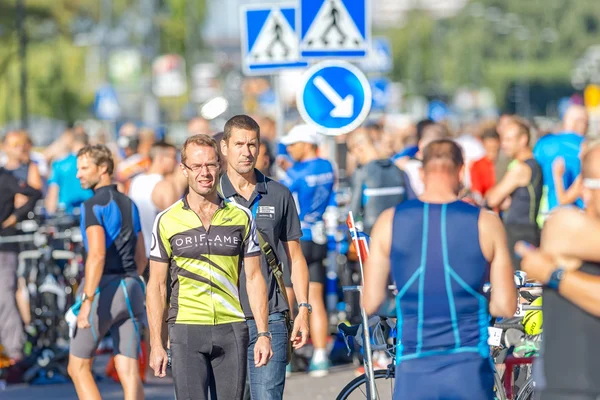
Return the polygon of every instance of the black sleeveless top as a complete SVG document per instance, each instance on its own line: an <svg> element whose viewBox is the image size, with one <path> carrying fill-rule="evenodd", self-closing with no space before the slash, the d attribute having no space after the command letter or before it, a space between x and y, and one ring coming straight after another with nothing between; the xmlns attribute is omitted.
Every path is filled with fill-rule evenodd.
<svg viewBox="0 0 600 400"><path fill-rule="evenodd" d="M600 318L588 313L561 296L554 290L545 290L543 296L543 360L546 379L547 389L555 391L567 391L600 394ZM579 270L590 275L600 276L600 264L585 262Z"/></svg>
<svg viewBox="0 0 600 400"><path fill-rule="evenodd" d="M29 169L29 163L24 163L19 165L20 166L15 169L6 169L9 173L13 175L19 182L27 182Z"/></svg>
<svg viewBox="0 0 600 400"><path fill-rule="evenodd" d="M543 191L542 169L535 159L531 158L523 162L531 168L531 179L527 186L517 188L511 195L511 204L508 210L504 214L503 219L506 224L535 225L540 206L540 202Z"/></svg>

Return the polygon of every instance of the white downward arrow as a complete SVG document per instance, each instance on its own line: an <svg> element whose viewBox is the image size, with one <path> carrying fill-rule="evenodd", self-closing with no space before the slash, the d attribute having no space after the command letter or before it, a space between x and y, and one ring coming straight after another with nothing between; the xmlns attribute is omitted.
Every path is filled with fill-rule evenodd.
<svg viewBox="0 0 600 400"><path fill-rule="evenodd" d="M318 76L314 78L314 84L334 106L334 109L330 112L330 116L336 118L350 118L353 114L354 97L351 94L342 99L341 97L322 76Z"/></svg>

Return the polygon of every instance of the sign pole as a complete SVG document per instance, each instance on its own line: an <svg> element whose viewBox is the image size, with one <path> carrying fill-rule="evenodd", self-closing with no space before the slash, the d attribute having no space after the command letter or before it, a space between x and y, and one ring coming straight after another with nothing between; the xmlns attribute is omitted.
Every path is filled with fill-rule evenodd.
<svg viewBox="0 0 600 400"><path fill-rule="evenodd" d="M276 117L275 115L276 123L276 130L277 138L280 139L284 136L285 128L284 129L285 119L285 109L284 100L281 91L281 74L275 74L272 79L273 83L273 89L275 97L275 107Z"/></svg>

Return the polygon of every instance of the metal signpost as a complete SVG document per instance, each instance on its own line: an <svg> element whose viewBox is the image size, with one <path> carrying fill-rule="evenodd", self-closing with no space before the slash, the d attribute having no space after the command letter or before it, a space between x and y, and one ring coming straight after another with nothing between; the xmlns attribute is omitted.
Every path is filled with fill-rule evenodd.
<svg viewBox="0 0 600 400"><path fill-rule="evenodd" d="M276 95L278 136L282 135L284 121L279 72L286 69L308 67L308 61L323 61L309 68L305 73L296 98L298 110L304 121L315 126L318 132L329 136L329 144L335 160L335 136L347 133L357 128L365 121L372 107L373 98L370 84L364 73L360 69L346 61L334 60L344 58L359 62L370 56L378 71L385 72L391 68L389 60L390 42L380 43L376 54L371 52L371 0L298 0L296 4L270 4L246 6L241 9L241 41L243 70L246 76L274 75L274 90ZM364 347L365 359L365 370L368 380L367 396L369 400L377 400L374 382L371 348L367 316L361 306L361 312L365 335Z"/></svg>

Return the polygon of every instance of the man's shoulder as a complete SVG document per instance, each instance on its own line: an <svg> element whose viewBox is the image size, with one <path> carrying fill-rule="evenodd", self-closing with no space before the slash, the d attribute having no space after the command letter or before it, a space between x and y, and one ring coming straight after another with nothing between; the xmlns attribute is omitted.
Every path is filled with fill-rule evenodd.
<svg viewBox="0 0 600 400"><path fill-rule="evenodd" d="M157 214L157 215L156 219L162 221L168 221L168 220L173 218L177 218L182 209L183 200L180 199L174 203L169 207Z"/></svg>
<svg viewBox="0 0 600 400"><path fill-rule="evenodd" d="M230 213L235 216L242 217L244 221L248 222L252 219L252 214L250 210L246 207L236 202L232 201L225 200L223 208L227 213Z"/></svg>

